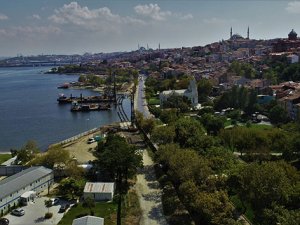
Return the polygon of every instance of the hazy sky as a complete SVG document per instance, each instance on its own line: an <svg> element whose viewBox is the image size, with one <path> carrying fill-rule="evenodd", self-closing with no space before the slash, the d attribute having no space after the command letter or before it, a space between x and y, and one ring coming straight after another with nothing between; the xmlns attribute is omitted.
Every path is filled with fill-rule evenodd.
<svg viewBox="0 0 300 225"><path fill-rule="evenodd" d="M35 54L66 54L91 52L89 53L120 51L128 51L137 49L138 44L156 49L160 42L161 48L203 45L224 39L228 39L230 27L233 26L233 32L246 36L247 27L250 26L250 38L263 39L282 37L286 37L293 27L300 35L300 1L276 0L165 0L158 1L138 0L79 0L75 1L55 0L0 0L0 56L14 56L18 54L28 55Z"/></svg>

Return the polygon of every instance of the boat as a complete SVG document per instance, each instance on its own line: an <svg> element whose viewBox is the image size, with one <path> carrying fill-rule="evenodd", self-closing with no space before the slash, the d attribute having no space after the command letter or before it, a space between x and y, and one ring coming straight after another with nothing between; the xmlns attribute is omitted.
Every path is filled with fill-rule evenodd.
<svg viewBox="0 0 300 225"><path fill-rule="evenodd" d="M71 85L70 83L69 83L65 83L60 85L56 88L61 89L67 89L72 86Z"/></svg>
<svg viewBox="0 0 300 225"><path fill-rule="evenodd" d="M60 95L58 99L57 97L57 100L59 104L64 104L71 103L74 101L78 101L76 102L84 104L89 103L110 103L115 101L114 97L110 96L103 96L105 95L97 96L89 96L83 97L81 93L80 97L73 97L72 95L69 97L64 96L66 95Z"/></svg>
<svg viewBox="0 0 300 225"><path fill-rule="evenodd" d="M109 110L111 109L110 104L96 104L98 103L90 104L80 104L76 101L74 101L72 102L71 111L74 112L79 112L79 111L83 112L94 111Z"/></svg>

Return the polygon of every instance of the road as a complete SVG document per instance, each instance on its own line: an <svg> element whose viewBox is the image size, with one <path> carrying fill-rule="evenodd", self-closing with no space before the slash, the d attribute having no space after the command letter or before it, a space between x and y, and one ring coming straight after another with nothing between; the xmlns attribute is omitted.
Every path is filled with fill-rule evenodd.
<svg viewBox="0 0 300 225"><path fill-rule="evenodd" d="M139 172L137 176L137 181L135 186L138 197L139 195L139 200L142 212L140 224L143 225L166 225L168 224L164 216L162 207L162 203L161 199L162 191L156 178L154 168L154 164L146 149L143 149L143 168L139 169ZM135 110L142 112L145 118L151 118L152 116L149 111L144 98L145 78L142 76L139 80L139 82L136 90L134 108L135 106Z"/></svg>
<svg viewBox="0 0 300 225"><path fill-rule="evenodd" d="M145 97L144 88L145 90L145 77L142 75L140 75L140 76L137 88L136 87L135 102L134 104L135 110L142 112L144 116L144 118L151 118L152 116L148 109Z"/></svg>
<svg viewBox="0 0 300 225"><path fill-rule="evenodd" d="M162 192L156 179L155 175L153 162L145 149L143 152L143 165L144 167L139 170L137 177L137 181L135 187L138 195L142 212L142 215L140 223L142 225L166 225L167 223L163 213L162 205L161 200L161 196Z"/></svg>

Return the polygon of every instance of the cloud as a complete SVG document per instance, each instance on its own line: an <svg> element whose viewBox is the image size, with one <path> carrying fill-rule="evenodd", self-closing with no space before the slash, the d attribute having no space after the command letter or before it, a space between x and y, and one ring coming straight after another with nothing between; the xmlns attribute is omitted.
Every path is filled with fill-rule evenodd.
<svg viewBox="0 0 300 225"><path fill-rule="evenodd" d="M56 35L61 33L61 29L57 27L51 26L14 26L16 27L12 27L5 29L0 29L0 36L8 38L21 37L19 36L26 37L34 38L37 37L42 37L40 36L46 37L54 34Z"/></svg>
<svg viewBox="0 0 300 225"><path fill-rule="evenodd" d="M192 14L188 13L190 14L184 14L186 15L180 14L175 14L176 16L177 17L181 20L189 20L194 18Z"/></svg>
<svg viewBox="0 0 300 225"><path fill-rule="evenodd" d="M286 8L285 8L287 12L294 14L300 14L300 1L292 1L294 2L289 2Z"/></svg>
<svg viewBox="0 0 300 225"><path fill-rule="evenodd" d="M65 4L60 8L55 10L53 15L48 18L53 22L59 24L71 24L76 26L80 26L86 29L96 31L111 30L118 28L113 26L125 24L145 24L142 20L130 17L123 17L117 14L113 14L110 9L106 7L95 9L90 9L86 6L82 7L76 2L72 2L69 4Z"/></svg>
<svg viewBox="0 0 300 225"><path fill-rule="evenodd" d="M9 17L4 14L0 13L0 20L7 20L8 18Z"/></svg>
<svg viewBox="0 0 300 225"><path fill-rule="evenodd" d="M40 20L42 18L37 14L33 14L32 17L33 19Z"/></svg>
<svg viewBox="0 0 300 225"><path fill-rule="evenodd" d="M169 11L161 11L160 6L159 8L158 4L148 4L144 5L138 5L134 7L135 12L139 15L141 15L145 17L149 17L153 19L154 20L161 21L166 19L167 17L172 15L173 14Z"/></svg>

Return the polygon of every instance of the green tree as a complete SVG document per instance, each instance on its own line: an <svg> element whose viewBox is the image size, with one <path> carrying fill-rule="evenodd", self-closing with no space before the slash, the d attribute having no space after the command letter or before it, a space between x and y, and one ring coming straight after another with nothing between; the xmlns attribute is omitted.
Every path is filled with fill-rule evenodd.
<svg viewBox="0 0 300 225"><path fill-rule="evenodd" d="M199 102L204 102L206 101L208 96L209 96L211 92L213 87L211 82L209 80L205 79L201 79L198 83L198 94Z"/></svg>
<svg viewBox="0 0 300 225"><path fill-rule="evenodd" d="M272 203L279 204L283 205L288 203L293 192L293 189L299 180L299 175L294 167L291 166L285 162L282 161L278 162L266 162L261 164L252 163L244 167L240 173L240 177L239 194L242 199L245 199L251 203L254 208L258 211L262 209L271 207Z"/></svg>
<svg viewBox="0 0 300 225"><path fill-rule="evenodd" d="M189 141L194 138L192 137L197 137L203 134L204 134L204 129L199 121L196 120L191 118L181 118L175 122L175 126L176 142L177 142L183 147L189 147L188 143L192 143Z"/></svg>
<svg viewBox="0 0 300 225"><path fill-rule="evenodd" d="M52 200L50 199L46 200L45 199L44 203L47 209L48 209L48 213L49 213L49 209L52 205Z"/></svg>
<svg viewBox="0 0 300 225"><path fill-rule="evenodd" d="M286 110L280 106L279 105L275 105L274 107L270 109L269 116L270 121L275 124L285 123L288 119Z"/></svg>
<svg viewBox="0 0 300 225"><path fill-rule="evenodd" d="M64 149L60 146L56 146L49 149L48 150L48 151L35 157L30 163L30 165L42 165L49 168L53 168L54 164L58 163L62 163L65 165L67 165L71 158L70 157L69 151L68 151Z"/></svg>
<svg viewBox="0 0 300 225"><path fill-rule="evenodd" d="M61 194L66 196L71 195L71 198L74 199L74 197L79 197L82 195L84 186L85 185L85 181L84 180L80 180L73 178L66 178L62 180L61 181L58 188L60 193Z"/></svg>
<svg viewBox="0 0 300 225"><path fill-rule="evenodd" d="M121 225L121 211L122 195L127 192L128 186L127 180L131 177L136 173L138 167L142 166L142 159L141 155L137 153L135 148L127 143L125 138L118 135L109 135L106 140L102 147L101 151L96 152L95 156L97 157L96 164L98 171L104 175L106 175L106 179L113 181L116 180L117 184L117 193L119 194L118 203L117 224Z"/></svg>
<svg viewBox="0 0 300 225"><path fill-rule="evenodd" d="M90 215L93 215L94 213L92 209L93 208L95 207L95 202L92 198L88 197L86 198L85 198L82 204L83 207L88 208L89 208L90 212Z"/></svg>
<svg viewBox="0 0 300 225"><path fill-rule="evenodd" d="M38 147L37 146L36 142L32 140L29 140L17 153L17 162L19 162L24 165L27 163L37 155L40 151Z"/></svg>
<svg viewBox="0 0 300 225"><path fill-rule="evenodd" d="M203 115L202 115L200 120L203 125L206 129L208 134L218 135L216 134L218 134L220 130L224 128L224 118L213 116L215 115L209 114L205 114Z"/></svg>
<svg viewBox="0 0 300 225"><path fill-rule="evenodd" d="M173 126L158 126L160 127L155 127L151 134L151 139L156 143L160 144L164 144L173 143L175 136L175 127Z"/></svg>

